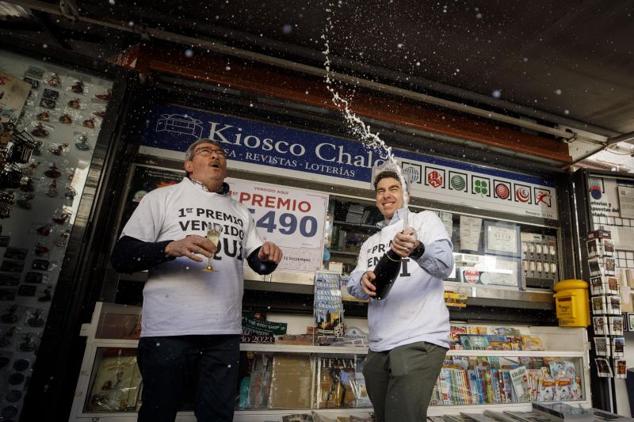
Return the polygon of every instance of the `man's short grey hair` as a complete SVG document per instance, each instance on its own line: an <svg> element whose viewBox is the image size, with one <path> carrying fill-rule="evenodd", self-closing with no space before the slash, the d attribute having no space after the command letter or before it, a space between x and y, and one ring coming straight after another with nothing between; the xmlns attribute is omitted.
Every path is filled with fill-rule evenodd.
<svg viewBox="0 0 634 422"><path fill-rule="evenodd" d="M223 149L219 142L215 140L213 140L206 138L201 138L191 144L190 144L185 153L185 159L186 161L190 161L193 159L195 150L199 145L204 144L211 144L215 145L220 148Z"/></svg>

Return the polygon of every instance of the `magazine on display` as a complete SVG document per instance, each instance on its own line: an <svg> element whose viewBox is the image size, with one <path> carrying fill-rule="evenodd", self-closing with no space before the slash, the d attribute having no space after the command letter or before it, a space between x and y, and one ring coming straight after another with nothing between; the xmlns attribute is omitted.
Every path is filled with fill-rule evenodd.
<svg viewBox="0 0 634 422"><path fill-rule="evenodd" d="M627 364L626 360L622 359L614 359L614 377L617 378L623 378L623 379L627 378Z"/></svg>
<svg viewBox="0 0 634 422"><path fill-rule="evenodd" d="M613 317L609 317L609 334L613 336L622 336L624 332L623 321L623 317L621 316L611 316Z"/></svg>
<svg viewBox="0 0 634 422"><path fill-rule="evenodd" d="M594 333L597 335L608 335L610 334L609 329L609 322L608 317L604 316L596 316L594 317L593 318L593 323Z"/></svg>
<svg viewBox="0 0 634 422"><path fill-rule="evenodd" d="M610 356L610 338L608 337L594 337L595 354L598 356Z"/></svg>
<svg viewBox="0 0 634 422"><path fill-rule="evenodd" d="M355 385L356 381L356 369L355 358L351 357L320 357L318 363L317 408L339 408L356 407L356 392L361 393L362 386Z"/></svg>
<svg viewBox="0 0 634 422"><path fill-rule="evenodd" d="M109 412L132 411L136 410L141 382L141 378L137 363L136 356L105 356L99 362L89 398L86 405L87 410L93 412Z"/></svg>
<svg viewBox="0 0 634 422"><path fill-rule="evenodd" d="M599 377L612 377L613 373L610 365L607 359L603 358L595 358L595 365L597 369L597 373Z"/></svg>

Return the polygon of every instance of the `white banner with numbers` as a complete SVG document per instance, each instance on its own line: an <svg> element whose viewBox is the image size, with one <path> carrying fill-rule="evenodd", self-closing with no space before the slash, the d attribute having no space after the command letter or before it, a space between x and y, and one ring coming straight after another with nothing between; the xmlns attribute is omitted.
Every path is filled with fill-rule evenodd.
<svg viewBox="0 0 634 422"><path fill-rule="evenodd" d="M269 184L231 178L227 178L226 182L230 185L232 198L246 206L251 212L254 218L258 232L262 238L274 242L283 250L284 256L283 260L278 268L282 270L303 271L312 272L320 269L323 255L324 225L328 200L328 195L316 192Z"/></svg>

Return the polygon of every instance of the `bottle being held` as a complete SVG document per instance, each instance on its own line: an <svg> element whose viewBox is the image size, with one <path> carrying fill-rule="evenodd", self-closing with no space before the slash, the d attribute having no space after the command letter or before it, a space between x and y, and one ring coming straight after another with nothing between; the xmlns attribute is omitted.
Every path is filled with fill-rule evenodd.
<svg viewBox="0 0 634 422"><path fill-rule="evenodd" d="M374 281L373 281L376 287L376 300L383 300L387 296L400 272L401 264L401 257L391 249L389 249L381 258L375 267L374 272L376 277ZM409 211L406 205L401 211L401 217L404 223L403 232L409 227L408 220Z"/></svg>
<svg viewBox="0 0 634 422"><path fill-rule="evenodd" d="M373 271L375 275L373 282L376 287L376 295L374 298L377 300L382 300L386 298L399 274L401 267L401 257L391 249L389 249L381 258L375 267Z"/></svg>

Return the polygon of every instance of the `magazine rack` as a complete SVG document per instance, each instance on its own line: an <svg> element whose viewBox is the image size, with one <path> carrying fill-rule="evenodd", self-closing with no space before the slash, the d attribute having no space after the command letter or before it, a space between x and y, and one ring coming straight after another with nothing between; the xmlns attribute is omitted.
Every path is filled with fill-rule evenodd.
<svg viewBox="0 0 634 422"><path fill-rule="evenodd" d="M506 337L503 344L493 344L504 336L478 334L487 326L454 325L451 334L460 340L455 347L483 347L506 348L506 350L450 350L437 383L428 414L432 416L465 413L481 413L487 410L531 411L531 400L539 399L564 401L575 406L591 407L588 346L586 331L582 328L536 327L519 327L524 340L538 339L540 350L516 350L521 338ZM318 413L333 420L337 416L367 416L371 411L364 389L360 366L368 349L361 346L334 347L281 344L262 344L246 343L241 346L241 365L248 364L251 369L248 382L242 377L241 389L249 389L248 396L241 391L240 408L235 415L235 421L281 420L286 415ZM97 302L91 323L82 325L81 335L88 338L71 413L70 421L136 421L141 386L135 355L139 330L140 308ZM193 412L179 412L177 421L196 421ZM539 377L539 373L560 373L550 378ZM347 379L352 388L342 388L341 379ZM311 317L306 317L305 326L311 324Z"/></svg>

